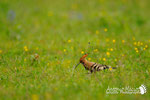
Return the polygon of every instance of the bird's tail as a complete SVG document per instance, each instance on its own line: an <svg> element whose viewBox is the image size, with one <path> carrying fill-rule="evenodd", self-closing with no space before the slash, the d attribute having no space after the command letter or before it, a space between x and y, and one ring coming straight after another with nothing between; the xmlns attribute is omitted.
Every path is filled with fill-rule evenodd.
<svg viewBox="0 0 150 100"><path fill-rule="evenodd" d="M108 66L107 69L112 70L113 69L117 69L117 67L114 67Z"/></svg>
<svg viewBox="0 0 150 100"><path fill-rule="evenodd" d="M117 69L117 67L110 67L113 69Z"/></svg>

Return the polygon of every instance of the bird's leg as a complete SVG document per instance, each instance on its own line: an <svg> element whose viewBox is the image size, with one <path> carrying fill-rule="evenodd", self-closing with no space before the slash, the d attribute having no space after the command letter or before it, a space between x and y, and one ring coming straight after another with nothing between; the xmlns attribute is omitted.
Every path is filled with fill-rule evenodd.
<svg viewBox="0 0 150 100"><path fill-rule="evenodd" d="M90 71L91 75L93 72L91 69Z"/></svg>
<svg viewBox="0 0 150 100"><path fill-rule="evenodd" d="M85 74L93 74L91 73L93 72L89 71Z"/></svg>

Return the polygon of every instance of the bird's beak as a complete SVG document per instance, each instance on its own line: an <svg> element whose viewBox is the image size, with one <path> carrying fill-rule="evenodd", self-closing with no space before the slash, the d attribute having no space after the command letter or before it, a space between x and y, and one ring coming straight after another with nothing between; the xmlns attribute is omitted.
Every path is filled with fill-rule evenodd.
<svg viewBox="0 0 150 100"><path fill-rule="evenodd" d="M78 68L77 67L80 63L80 61L75 67L74 69Z"/></svg>

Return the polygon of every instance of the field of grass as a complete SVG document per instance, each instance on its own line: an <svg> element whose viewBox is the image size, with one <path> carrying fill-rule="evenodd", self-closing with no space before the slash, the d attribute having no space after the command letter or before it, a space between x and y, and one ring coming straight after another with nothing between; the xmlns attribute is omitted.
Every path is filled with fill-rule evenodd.
<svg viewBox="0 0 150 100"><path fill-rule="evenodd" d="M101 100L105 99L124 100L134 99L141 100L150 100L150 47L150 9L150 0L0 0L0 100L39 100L43 99L48 100L87 100ZM87 70L80 64L76 70L73 70L74 65L78 64L80 57L85 53L90 53L87 59L91 61L116 67L117 65L117 69L113 71L107 70L95 73L96 74L87 74ZM107 94L106 91L108 87L115 87L120 88L128 86L132 88L137 88L143 84L146 86L147 91L145 95L137 94Z"/></svg>

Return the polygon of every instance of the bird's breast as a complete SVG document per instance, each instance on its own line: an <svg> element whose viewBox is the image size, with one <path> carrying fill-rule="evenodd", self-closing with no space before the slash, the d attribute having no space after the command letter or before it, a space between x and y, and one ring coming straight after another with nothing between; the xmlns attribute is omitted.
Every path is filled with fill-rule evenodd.
<svg viewBox="0 0 150 100"><path fill-rule="evenodd" d="M87 71L88 69L89 71L88 65L84 63L83 65Z"/></svg>

